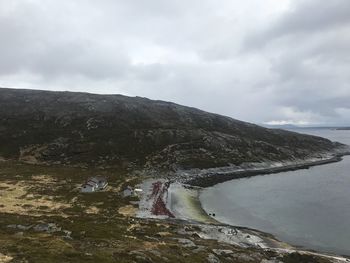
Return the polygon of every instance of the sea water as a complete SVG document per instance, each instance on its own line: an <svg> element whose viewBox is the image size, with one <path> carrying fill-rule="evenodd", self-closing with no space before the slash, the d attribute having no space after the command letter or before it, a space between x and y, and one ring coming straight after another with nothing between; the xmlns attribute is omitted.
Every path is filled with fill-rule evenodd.
<svg viewBox="0 0 350 263"><path fill-rule="evenodd" d="M253 228L273 234L279 239L294 245L325 252L329 252L339 254L350 255L350 156L345 156L341 162L327 164L306 169L240 179L226 182L205 189L201 192L200 199L203 207L207 213L215 213L217 220L233 225ZM297 130L297 132L312 134L324 137L350 145L350 131L329 129L307 129Z"/></svg>

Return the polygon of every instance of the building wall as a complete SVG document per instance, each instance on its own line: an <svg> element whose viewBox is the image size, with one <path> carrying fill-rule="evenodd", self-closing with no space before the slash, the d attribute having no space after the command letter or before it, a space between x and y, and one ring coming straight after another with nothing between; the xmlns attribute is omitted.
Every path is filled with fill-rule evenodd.
<svg viewBox="0 0 350 263"><path fill-rule="evenodd" d="M81 192L94 192L95 191L95 187L89 186L90 185L85 185L85 186L81 188Z"/></svg>

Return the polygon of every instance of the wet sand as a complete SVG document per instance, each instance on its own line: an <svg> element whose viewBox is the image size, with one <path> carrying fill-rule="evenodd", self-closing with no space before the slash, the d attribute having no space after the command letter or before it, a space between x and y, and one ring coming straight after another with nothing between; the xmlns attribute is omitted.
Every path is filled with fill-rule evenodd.
<svg viewBox="0 0 350 263"><path fill-rule="evenodd" d="M262 168L250 167L250 169L241 170L223 174L218 173L214 173L193 177L188 181L180 180L179 181L162 179L152 179L145 182L143 188L146 196L141 200L141 210L138 214L138 217L149 218L153 218L182 221L187 224L197 224L201 229L198 235L206 239L212 239L245 247L258 247L269 250L269 249L277 251L281 253L290 253L297 252L303 254L315 255L331 259L337 260L337 262L348 262L348 258L328 254L305 250L294 247L286 243L280 241L272 235L258 230L242 227L238 227L224 224L214 219L216 217L209 216L202 207L199 198L200 192L203 187L208 187L229 180L258 175L276 173L283 171L287 171L308 168L312 166L321 165L341 161L343 155L349 155L349 151L326 158L310 160L305 162L294 163L286 165L271 166L267 168ZM175 217L171 218L166 214L154 214L154 207L157 203L157 200L163 200L166 209ZM159 191L160 195L154 195L154 186L160 183L159 188L165 187L163 191Z"/></svg>
<svg viewBox="0 0 350 263"><path fill-rule="evenodd" d="M184 185L180 183L172 183L168 189L168 195L167 208L173 213L176 218L180 218L184 220L191 222L196 222L214 224L219 224L219 222L214 219L207 214L202 207L199 199L200 189L193 187Z"/></svg>
<svg viewBox="0 0 350 263"><path fill-rule="evenodd" d="M168 191L167 208L174 214L175 218L187 221L189 223L197 223L203 226L221 227L225 229L239 231L240 237L236 235L233 240L238 244L245 244L249 246L258 247L265 249L269 249L278 251L282 253L288 253L297 252L303 254L315 255L330 259L336 260L340 262L348 262L349 259L331 254L321 253L314 251L305 250L302 248L294 247L286 243L279 240L271 234L263 232L259 230L242 227L238 227L224 224L214 219L216 217L209 216L202 207L199 198L200 192L203 187L208 187L226 181L240 178L266 174L277 173L283 171L288 171L300 169L306 169L313 166L326 164L341 161L343 155L349 155L348 151L329 158L315 161L311 161L278 167L273 167L265 169L256 169L240 171L230 174L212 174L208 176L196 178L186 182L190 184L174 183L170 184ZM212 235L212 239L219 240L224 237L217 236L216 234L208 234L206 237L208 238ZM231 239L221 241L230 243ZM245 239L248 234L252 239Z"/></svg>

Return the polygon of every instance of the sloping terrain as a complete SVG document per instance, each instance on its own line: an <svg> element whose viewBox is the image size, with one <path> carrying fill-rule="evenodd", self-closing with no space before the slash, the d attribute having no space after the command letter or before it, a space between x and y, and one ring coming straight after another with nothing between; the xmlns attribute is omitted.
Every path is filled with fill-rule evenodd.
<svg viewBox="0 0 350 263"><path fill-rule="evenodd" d="M168 170L178 169L219 167L234 164L238 165L244 162L252 162L290 160L307 157L333 150L340 145L319 137L298 134L281 130L273 130L237 120L168 102L150 100L145 98L116 95L99 95L83 93L4 89L0 89L0 154L1 158L24 161L30 163L80 164L88 165L132 167L136 165L152 166Z"/></svg>
<svg viewBox="0 0 350 263"><path fill-rule="evenodd" d="M226 242L217 242L215 235L225 233L231 228L227 226L220 226L185 223L181 221L174 221L154 219L142 219L133 217L133 210L136 210L138 197L134 196L125 198L118 193L127 185L135 185L141 182L140 178L131 178L123 171L114 169L83 168L57 165L34 165L17 162L0 162L0 262L23 263L75 263L79 262L128 263L143 263L162 262L175 263L229 262L246 263L253 262L320 263L341 262L318 255L304 255L300 253L285 253L277 251L236 245ZM90 194L79 193L79 188L86 179L99 173L109 179L109 186L103 191ZM251 237L246 233L246 239Z"/></svg>
<svg viewBox="0 0 350 263"><path fill-rule="evenodd" d="M317 254L296 252L283 243L283 250L269 250L258 247L221 241L216 236L233 235L235 227L192 223L177 219L147 219L134 217L140 199L139 195L124 197L123 190L128 186L139 188L144 178L132 174L128 168L151 167L168 170L183 168L205 168L252 162L291 160L311 157L334 151L342 145L321 138L278 130L271 130L222 116L166 102L115 95L98 95L79 93L0 89L0 227L0 262L43 262L47 263L54 262L195 262L313 262L317 263L342 262L346 260ZM97 175L107 177L109 184L104 191L88 194L79 193L80 187L89 178ZM155 213L164 214L164 208L158 194ZM271 242L272 247L282 245L269 235L260 233ZM245 240L252 239L255 233L250 230L244 234Z"/></svg>

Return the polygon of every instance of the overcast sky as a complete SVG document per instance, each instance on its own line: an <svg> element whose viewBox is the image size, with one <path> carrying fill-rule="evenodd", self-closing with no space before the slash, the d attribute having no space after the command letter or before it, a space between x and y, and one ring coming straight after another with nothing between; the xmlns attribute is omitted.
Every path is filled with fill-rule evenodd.
<svg viewBox="0 0 350 263"><path fill-rule="evenodd" d="M80 91L99 93L118 93L133 96L140 96L171 101L230 116L234 118L257 123L282 123L334 125L350 125L350 0L344 0L177 0L71 0L67 1L47 0L0 0L0 87Z"/></svg>

